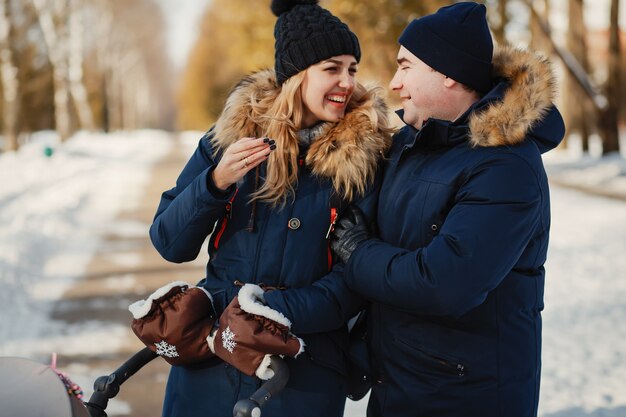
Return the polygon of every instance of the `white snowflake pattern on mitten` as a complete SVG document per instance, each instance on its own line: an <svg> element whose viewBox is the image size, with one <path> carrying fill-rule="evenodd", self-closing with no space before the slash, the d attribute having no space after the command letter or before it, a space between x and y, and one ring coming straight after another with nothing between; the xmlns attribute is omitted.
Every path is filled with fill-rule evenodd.
<svg viewBox="0 0 626 417"><path fill-rule="evenodd" d="M234 339L235 338L235 334L231 331L230 327L227 327L224 331L222 335L222 343L223 347L231 353L233 353L233 351L237 344Z"/></svg>
<svg viewBox="0 0 626 417"><path fill-rule="evenodd" d="M156 353L161 356L164 356L169 358L178 357L179 355L176 349L176 347L177 346L168 344L166 341L162 340L161 342L155 344L156 348Z"/></svg>

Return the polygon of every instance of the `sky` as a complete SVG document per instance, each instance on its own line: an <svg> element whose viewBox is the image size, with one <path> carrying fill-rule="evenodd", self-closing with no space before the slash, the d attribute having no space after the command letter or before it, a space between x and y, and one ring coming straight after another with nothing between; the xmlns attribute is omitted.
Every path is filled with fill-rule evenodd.
<svg viewBox="0 0 626 417"><path fill-rule="evenodd" d="M183 68L190 48L192 47L198 34L202 17L206 8L211 0L157 0L164 12L165 17L168 23L168 50L176 69L179 70Z"/></svg>

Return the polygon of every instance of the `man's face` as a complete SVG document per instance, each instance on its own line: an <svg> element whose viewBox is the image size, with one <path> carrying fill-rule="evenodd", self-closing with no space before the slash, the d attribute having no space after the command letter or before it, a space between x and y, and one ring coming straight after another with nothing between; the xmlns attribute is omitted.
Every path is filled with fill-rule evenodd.
<svg viewBox="0 0 626 417"><path fill-rule="evenodd" d="M434 70L414 55L402 45L397 56L398 69L389 85L390 89L399 94L401 99L404 112L404 122L418 129L430 118L442 118L446 113L446 92L444 86L445 76Z"/></svg>

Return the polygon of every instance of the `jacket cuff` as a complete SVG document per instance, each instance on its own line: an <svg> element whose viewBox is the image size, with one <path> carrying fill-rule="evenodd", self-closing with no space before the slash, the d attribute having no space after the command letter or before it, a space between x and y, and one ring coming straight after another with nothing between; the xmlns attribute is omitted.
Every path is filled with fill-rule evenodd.
<svg viewBox="0 0 626 417"><path fill-rule="evenodd" d="M215 184L212 177L213 172L217 166L217 164L215 164L208 168L206 172L206 184L208 192L215 198L219 200L227 200L231 198L235 191L237 185L233 184L225 190L219 189Z"/></svg>

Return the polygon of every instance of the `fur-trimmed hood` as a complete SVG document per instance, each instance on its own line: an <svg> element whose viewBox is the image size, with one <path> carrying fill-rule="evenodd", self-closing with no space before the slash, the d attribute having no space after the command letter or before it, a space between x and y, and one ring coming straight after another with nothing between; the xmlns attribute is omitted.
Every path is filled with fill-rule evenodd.
<svg viewBox="0 0 626 417"><path fill-rule="evenodd" d="M494 76L504 79L504 83L500 83L478 103L469 119L470 141L473 146L493 146L514 145L524 141L528 133L541 122L552 109L556 93L555 86L555 77L547 59L535 53L510 47L500 47L494 52L493 65Z"/></svg>
<svg viewBox="0 0 626 417"><path fill-rule="evenodd" d="M373 181L378 164L391 143L392 130L390 126L388 108L382 96L381 87L367 86L357 83L343 119L335 123L327 122L320 127L320 136L312 143L307 152L305 161L314 175L331 180L335 189L349 202L355 195L363 195L367 187ZM252 74L244 78L236 85L227 98L224 109L216 124L212 141L215 151L222 151L242 137L266 137L266 127L269 119L268 108L259 108L259 103L272 103L274 98L280 93L273 70L264 70Z"/></svg>

